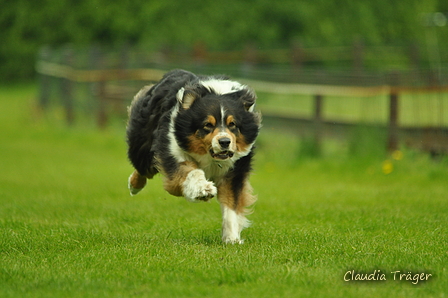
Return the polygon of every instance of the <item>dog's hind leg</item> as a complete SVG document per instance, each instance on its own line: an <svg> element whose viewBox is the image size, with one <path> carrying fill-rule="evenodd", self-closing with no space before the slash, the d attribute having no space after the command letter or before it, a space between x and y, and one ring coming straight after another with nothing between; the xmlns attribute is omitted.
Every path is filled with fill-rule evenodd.
<svg viewBox="0 0 448 298"><path fill-rule="evenodd" d="M128 181L128 186L130 193L132 196L138 194L145 186L147 181L147 177L142 175L136 170L135 170L129 178Z"/></svg>

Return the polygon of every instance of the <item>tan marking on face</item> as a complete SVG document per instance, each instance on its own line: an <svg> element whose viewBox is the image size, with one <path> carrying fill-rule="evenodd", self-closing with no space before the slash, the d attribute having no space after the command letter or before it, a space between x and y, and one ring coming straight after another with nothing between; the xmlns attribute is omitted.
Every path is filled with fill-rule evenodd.
<svg viewBox="0 0 448 298"><path fill-rule="evenodd" d="M208 116L207 117L206 123L207 122L213 125L214 126L216 126L216 118L210 115Z"/></svg>
<svg viewBox="0 0 448 298"><path fill-rule="evenodd" d="M213 132L210 133L206 135L202 138L199 137L197 133L188 137L189 141L189 152L195 153L201 155L208 154L209 151L212 146L212 140L219 134L219 130L214 128ZM214 116L213 119L215 119Z"/></svg>
<svg viewBox="0 0 448 298"><path fill-rule="evenodd" d="M189 152L201 155L207 154L207 148L205 144L204 139L199 138L195 135L192 135L188 137L189 143Z"/></svg>
<svg viewBox="0 0 448 298"><path fill-rule="evenodd" d="M229 115L226 120L226 125L229 126L231 126L229 125L233 122L235 125L235 120L233 116L231 115Z"/></svg>

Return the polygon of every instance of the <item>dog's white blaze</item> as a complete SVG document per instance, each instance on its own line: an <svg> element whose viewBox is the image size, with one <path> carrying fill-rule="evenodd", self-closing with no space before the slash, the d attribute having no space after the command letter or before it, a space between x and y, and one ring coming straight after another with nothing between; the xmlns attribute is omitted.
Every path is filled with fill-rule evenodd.
<svg viewBox="0 0 448 298"><path fill-rule="evenodd" d="M213 92L219 95L222 95L239 91L245 88L245 86L237 82L228 80L210 79L209 80L201 81L200 83L211 92Z"/></svg>
<svg viewBox="0 0 448 298"><path fill-rule="evenodd" d="M226 112L223 106L221 104L220 108L221 114L221 124L223 128L225 125L225 114Z"/></svg>
<svg viewBox="0 0 448 298"><path fill-rule="evenodd" d="M244 242L240 238L240 234L243 228L248 227L250 223L244 216L245 215L238 214L232 209L224 205L221 205L223 222L222 223L222 242L234 244L236 243L241 244Z"/></svg>
<svg viewBox="0 0 448 298"><path fill-rule="evenodd" d="M200 197L209 197L216 196L217 190L213 182L208 181L205 177L204 172L200 169L196 169L189 172L183 184L183 195L187 201L194 202L200 202L202 201L197 199Z"/></svg>

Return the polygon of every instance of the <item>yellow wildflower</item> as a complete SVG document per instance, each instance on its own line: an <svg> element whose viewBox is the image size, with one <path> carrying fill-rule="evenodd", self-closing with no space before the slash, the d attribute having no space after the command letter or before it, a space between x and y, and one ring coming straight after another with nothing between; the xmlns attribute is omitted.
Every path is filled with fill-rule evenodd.
<svg viewBox="0 0 448 298"><path fill-rule="evenodd" d="M392 161L388 159L389 160L385 160L382 165L382 169L383 173L387 175L388 174L390 174L393 170L393 165Z"/></svg>

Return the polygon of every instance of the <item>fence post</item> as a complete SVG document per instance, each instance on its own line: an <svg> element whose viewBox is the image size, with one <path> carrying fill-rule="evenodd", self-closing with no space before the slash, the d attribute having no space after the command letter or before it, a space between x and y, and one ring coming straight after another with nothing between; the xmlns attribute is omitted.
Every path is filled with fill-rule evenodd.
<svg viewBox="0 0 448 298"><path fill-rule="evenodd" d="M315 153L318 157L319 156L321 152L321 144L323 125L322 115L323 97L321 94L316 94L314 97L314 116L313 120L314 124L314 147Z"/></svg>
<svg viewBox="0 0 448 298"><path fill-rule="evenodd" d="M66 121L68 125L73 125L75 121L74 103L73 92L73 83L70 77L68 72L67 77L61 78L61 90L62 100L65 111ZM71 67L73 66L74 52L72 48L68 47L63 50L62 55L62 64Z"/></svg>
<svg viewBox="0 0 448 298"><path fill-rule="evenodd" d="M397 88L393 88L389 96L389 128L388 141L387 148L388 152L392 152L398 150L398 90L395 89Z"/></svg>
<svg viewBox="0 0 448 298"><path fill-rule="evenodd" d="M390 77L390 81L391 85L389 97L389 124L388 131L387 150L390 154L394 151L398 150L399 145L398 126L399 102L399 93L398 82L399 80L398 73L392 73Z"/></svg>

